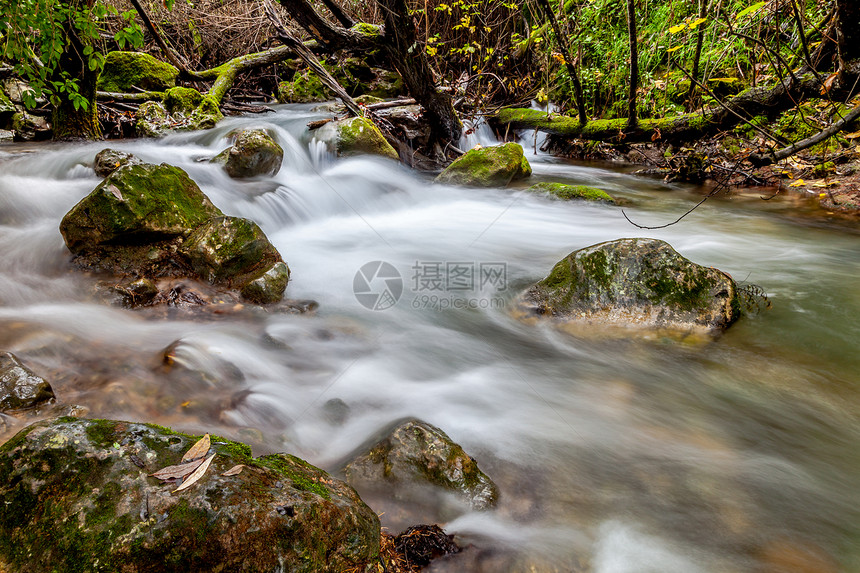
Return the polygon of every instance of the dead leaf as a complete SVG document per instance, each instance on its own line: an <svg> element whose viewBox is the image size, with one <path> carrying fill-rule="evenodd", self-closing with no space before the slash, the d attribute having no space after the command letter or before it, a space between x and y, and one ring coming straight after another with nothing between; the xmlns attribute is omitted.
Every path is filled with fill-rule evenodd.
<svg viewBox="0 0 860 573"><path fill-rule="evenodd" d="M211 442L210 441L210 435L207 433L190 448L182 457L181 462L185 462L204 457L210 449Z"/></svg>
<svg viewBox="0 0 860 573"><path fill-rule="evenodd" d="M165 481L172 479L181 479L195 471L203 462L203 458L186 463L179 464L166 467L150 475Z"/></svg>
<svg viewBox="0 0 860 573"><path fill-rule="evenodd" d="M834 72L827 77L823 83L820 94L824 95L832 89L834 82L838 76L838 73Z"/></svg>
<svg viewBox="0 0 860 573"><path fill-rule="evenodd" d="M799 179L789 184L789 187L798 187L803 186L805 185L805 181L803 179Z"/></svg>
<svg viewBox="0 0 860 573"><path fill-rule="evenodd" d="M108 189L109 189L114 196L120 201L124 200L123 196L121 192L116 186L112 185L110 185Z"/></svg>
<svg viewBox="0 0 860 573"><path fill-rule="evenodd" d="M847 139L855 139L860 138L860 131L855 131L857 132L845 133L842 135Z"/></svg>
<svg viewBox="0 0 860 573"><path fill-rule="evenodd" d="M809 186L819 188L825 188L830 187L839 186L839 182L831 180L832 181L826 181L822 180L813 183Z"/></svg>
<svg viewBox="0 0 860 573"><path fill-rule="evenodd" d="M183 482L174 492L179 492L189 487L198 481L206 472L216 454L213 453L201 463L199 467L190 475Z"/></svg>
<svg viewBox="0 0 860 573"><path fill-rule="evenodd" d="M235 466L221 474L223 476L232 476L237 475L243 471L247 466L240 464Z"/></svg>

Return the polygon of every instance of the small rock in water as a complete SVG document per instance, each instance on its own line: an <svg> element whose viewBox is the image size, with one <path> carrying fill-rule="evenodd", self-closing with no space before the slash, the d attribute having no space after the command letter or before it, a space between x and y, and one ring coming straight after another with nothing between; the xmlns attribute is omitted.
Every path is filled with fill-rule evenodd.
<svg viewBox="0 0 860 573"><path fill-rule="evenodd" d="M224 168L230 177L238 179L262 176L273 176L280 170L284 153L282 148L265 130L259 129L241 131L232 146L215 157L212 162L224 164Z"/></svg>
<svg viewBox="0 0 860 573"><path fill-rule="evenodd" d="M130 153L108 148L106 148L98 153L95 157L93 168L96 174L102 177L106 177L123 165L137 165L142 163L139 159Z"/></svg>
<svg viewBox="0 0 860 573"><path fill-rule="evenodd" d="M478 468L477 463L440 429L419 420L408 420L398 424L380 440L369 448L365 449L344 467L348 483L370 489L394 488L396 497L398 487L424 484L438 487L455 493L470 504L473 509L483 510L494 506L498 498L498 487Z"/></svg>
<svg viewBox="0 0 860 573"><path fill-rule="evenodd" d="M49 383L25 366L13 353L3 352L0 356L0 411L14 411L32 408L56 399L54 393Z"/></svg>

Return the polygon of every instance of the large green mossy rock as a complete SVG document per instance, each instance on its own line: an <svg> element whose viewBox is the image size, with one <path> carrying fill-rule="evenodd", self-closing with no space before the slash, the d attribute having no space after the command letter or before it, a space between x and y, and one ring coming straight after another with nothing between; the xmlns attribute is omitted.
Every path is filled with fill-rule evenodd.
<svg viewBox="0 0 860 573"><path fill-rule="evenodd" d="M189 257L192 268L197 275L214 284L226 284L232 287L240 287L252 280L261 276L281 260L281 256L257 224L245 218L223 216L211 218L201 225L185 239L180 250Z"/></svg>
<svg viewBox="0 0 860 573"><path fill-rule="evenodd" d="M441 183L475 187L505 187L512 181L522 179L531 175L531 168L523 153L522 147L515 143L508 143L498 146L475 148L469 151L450 165L437 177L436 182Z"/></svg>
<svg viewBox="0 0 860 573"><path fill-rule="evenodd" d="M98 90L112 92L129 92L136 88L151 91L164 91L174 86L178 75L178 69L171 65L160 61L148 54L137 52L114 51L107 54L103 68L98 81Z"/></svg>
<svg viewBox="0 0 860 573"><path fill-rule="evenodd" d="M165 484L149 474L178 462L198 438L151 425L105 420L61 418L30 425L0 447L0 570L38 573L191 572L241 571L246 573L284 571L301 573L359 571L378 558L380 527L376 514L366 506L352 488L299 458L282 453L253 458L249 446L213 436L209 455L215 454L205 474L187 489L176 493L177 484Z"/></svg>
<svg viewBox="0 0 860 573"><path fill-rule="evenodd" d="M134 246L186 236L210 218L222 214L182 169L168 165L139 164L121 167L112 173L97 187L62 218L60 229L67 246L75 254L121 245Z"/></svg>
<svg viewBox="0 0 860 573"><path fill-rule="evenodd" d="M0 411L17 411L36 407L54 399L54 391L48 382L36 374L21 362L14 354L3 351L0 355Z"/></svg>
<svg viewBox="0 0 860 573"><path fill-rule="evenodd" d="M197 90L193 88L181 87L174 87L167 90L164 95L162 102L168 112L173 113L191 114L202 102L204 96Z"/></svg>
<svg viewBox="0 0 860 573"><path fill-rule="evenodd" d="M676 252L668 243L657 239L633 238L606 242L575 251L560 261L546 278L529 288L519 299L519 306L530 315L550 318L571 323L654 328L674 331L715 333L724 330L740 317L741 308L737 286L729 275L719 270L693 263Z"/></svg>
<svg viewBox="0 0 860 573"><path fill-rule="evenodd" d="M247 219L225 216L181 169L167 165L127 164L110 173L99 186L64 216L60 226L61 233L78 266L138 277L188 276L249 293L245 298L251 302L268 303L281 301L290 273L278 252L256 223Z"/></svg>
<svg viewBox="0 0 860 573"><path fill-rule="evenodd" d="M338 156L378 155L396 160L400 159L398 153L385 138L377 126L368 119L361 117L354 117L344 120L329 122L315 132L315 138L325 142Z"/></svg>
<svg viewBox="0 0 860 573"><path fill-rule="evenodd" d="M384 437L359 453L343 469L348 483L360 489L366 488L371 491L386 490L396 497L408 498L415 487L430 486L448 492L452 492L469 503L472 508L481 510L491 508L498 500L498 489L495 483L480 470L474 460L439 428L418 420L407 420L384 432Z"/></svg>
<svg viewBox="0 0 860 573"><path fill-rule="evenodd" d="M333 96L329 90L323 85L316 73L310 70L302 70L296 72L291 81L287 81L281 82L278 86L278 96L277 98L280 103L299 103L322 102L331 99Z"/></svg>
<svg viewBox="0 0 860 573"><path fill-rule="evenodd" d="M602 190L597 188L581 185L570 185L553 182L542 182L531 186L527 190L531 192L546 193L562 200L573 200L580 199L588 201L611 203L615 203L615 201L609 194Z"/></svg>
<svg viewBox="0 0 860 573"><path fill-rule="evenodd" d="M219 163L223 163L225 170L230 177L240 179L261 176L274 176L280 169L284 154L282 147L264 130L260 129L243 130L237 137L233 145L217 156L213 161Z"/></svg>

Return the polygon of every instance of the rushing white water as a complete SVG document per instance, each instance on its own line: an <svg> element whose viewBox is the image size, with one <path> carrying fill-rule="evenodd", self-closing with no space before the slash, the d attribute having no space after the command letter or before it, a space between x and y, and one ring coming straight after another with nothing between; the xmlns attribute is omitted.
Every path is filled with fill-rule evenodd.
<svg viewBox="0 0 860 573"><path fill-rule="evenodd" d="M61 216L100 182L87 165L104 144L0 148L0 349L11 351L52 381L60 401L88 406L91 415L156 422L191 431L207 431L251 442L256 452L289 451L333 472L351 451L399 418L415 416L441 427L473 456L503 490L498 509L485 513L464 512L459 506L387 508L382 521L395 529L415 522L440 521L488 554L451 563L452 570L503 571L490 553L502 550L512 571L527 570L533 564L599 573L725 571L852 571L860 567L860 495L856 487L860 465L860 357L860 239L854 233L797 224L794 201L761 202L755 193L714 198L677 225L649 232L631 226L617 207L556 201L515 188L482 190L441 186L390 161L370 157L335 159L303 127L317 115L304 106L288 106L271 116L229 119L212 131L169 136L163 140L110 143L149 162L166 162L183 168L224 212L257 220L293 270L288 297L319 301L316 315L237 315L214 321L165 318L103 305L94 294L95 278L72 270L58 227ZM547 327L519 323L504 309L511 298L571 250L630 235L663 238L692 261L717 267L768 290L774 309L743 319L711 345L690 347L670 341L581 340ZM634 222L652 225L671 221L699 200L695 189L639 179L607 167L573 165L529 151L536 179L592 184L632 203L624 209ZM254 125L271 129L285 150L284 166L275 177L239 183L205 160L224 148L231 130ZM386 261L400 272L404 291L395 305L385 310L367 310L354 296L355 273L370 261ZM461 144L489 144L490 133L481 127ZM450 269L448 289L434 281L433 271ZM162 351L174 342L172 369L161 363ZM332 399L344 401L349 411L332 417ZM9 418L7 435L27 421ZM473 289L464 281L475 272Z"/></svg>

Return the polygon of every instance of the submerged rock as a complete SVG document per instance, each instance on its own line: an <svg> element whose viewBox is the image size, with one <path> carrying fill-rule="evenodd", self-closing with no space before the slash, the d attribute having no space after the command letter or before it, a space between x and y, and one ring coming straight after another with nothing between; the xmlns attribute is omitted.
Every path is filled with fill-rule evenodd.
<svg viewBox="0 0 860 573"><path fill-rule="evenodd" d="M354 117L343 120L330 122L318 129L315 135L318 139L324 141L340 156L353 156L365 154L378 155L392 159L398 160L399 156L395 149L391 146L374 123L364 118Z"/></svg>
<svg viewBox="0 0 860 573"><path fill-rule="evenodd" d="M531 168L523 153L523 148L514 142L500 145L482 148L477 147L469 151L450 165L435 180L440 183L477 187L504 187L513 181L525 178L531 175Z"/></svg>
<svg viewBox="0 0 860 573"><path fill-rule="evenodd" d="M665 329L684 332L699 331L711 333L727 329L740 315L740 303L736 284L729 275L716 269L695 264L679 254L666 242L654 239L634 238L606 242L575 251L556 264L548 276L528 289L519 299L519 306L531 316L542 316L565 322Z"/></svg>
<svg viewBox="0 0 860 573"><path fill-rule="evenodd" d="M494 506L498 497L498 487L478 467L476 462L455 443L440 429L418 420L409 420L400 423L377 442L350 461L343 470L348 483L360 489L365 487L371 490L395 488L395 496L399 487L418 485L432 485L455 493L470 504L472 508L482 510Z"/></svg>
<svg viewBox="0 0 860 573"><path fill-rule="evenodd" d="M3 351L0 355L0 411L13 411L33 408L53 400L55 396L50 384L24 365L14 354Z"/></svg>
<svg viewBox="0 0 860 573"><path fill-rule="evenodd" d="M284 453L252 458L249 446L213 436L211 450L200 455L214 456L199 481L182 491L149 475L177 463L199 438L151 425L105 420L60 418L41 422L25 428L0 448L0 560L13 570L34 572L73 571L110 572L132 570L142 572L276 571L325 572L362 571L379 553L380 527L376 514L364 504L352 488L299 458Z"/></svg>
<svg viewBox="0 0 860 573"><path fill-rule="evenodd" d="M219 163L223 162L226 171L231 178L249 178L263 175L274 176L280 170L284 153L281 147L265 130L259 129L245 130L240 133L232 146L217 156L213 161Z"/></svg>
<svg viewBox="0 0 860 573"><path fill-rule="evenodd" d="M163 62L146 53L140 52L115 51L107 54L103 67L98 80L98 90L112 92L128 92L135 88L151 91L164 91L174 86L179 73L178 69L171 65Z"/></svg>
<svg viewBox="0 0 860 573"><path fill-rule="evenodd" d="M570 185L552 182L542 182L531 186L527 190L531 192L547 193L561 199L566 200L583 199L589 201L615 203L615 200L603 190L597 188L581 185Z"/></svg>
<svg viewBox="0 0 860 573"><path fill-rule="evenodd" d="M289 277L289 271L278 252L258 226L251 220L225 216L181 169L167 165L140 164L123 166L108 175L100 185L66 214L61 222L60 231L78 265L136 277L155 278L166 276L200 278L211 283L242 291L246 289L251 302L275 302L281 299ZM140 293L129 291L123 293L135 300ZM145 288L148 297L153 288Z"/></svg>
<svg viewBox="0 0 860 573"><path fill-rule="evenodd" d="M107 148L96 154L93 167L96 174L102 177L106 177L123 165L137 165L142 163L139 159L130 153L108 148Z"/></svg>

